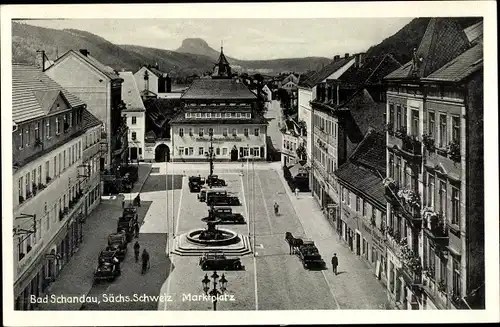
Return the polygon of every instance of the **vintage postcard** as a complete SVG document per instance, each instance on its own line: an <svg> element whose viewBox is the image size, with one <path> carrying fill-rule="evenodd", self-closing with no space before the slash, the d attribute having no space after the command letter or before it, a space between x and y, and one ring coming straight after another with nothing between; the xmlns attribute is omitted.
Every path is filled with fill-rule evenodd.
<svg viewBox="0 0 500 327"><path fill-rule="evenodd" d="M488 1L383 3L253 3L2 6L2 185L4 313L6 326L48 326L163 325L430 322L490 322L499 321L498 202L496 3Z"/></svg>

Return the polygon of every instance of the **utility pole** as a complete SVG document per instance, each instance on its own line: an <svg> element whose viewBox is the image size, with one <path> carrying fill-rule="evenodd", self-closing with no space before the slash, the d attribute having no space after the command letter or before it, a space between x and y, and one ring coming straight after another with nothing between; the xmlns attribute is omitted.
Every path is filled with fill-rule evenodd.
<svg viewBox="0 0 500 327"><path fill-rule="evenodd" d="M255 257L255 243L256 245L255 225L256 221L255 216L255 173L254 160L252 160L252 169L253 171L252 182L253 196L252 207L254 208L252 209L253 215L253 251Z"/></svg>

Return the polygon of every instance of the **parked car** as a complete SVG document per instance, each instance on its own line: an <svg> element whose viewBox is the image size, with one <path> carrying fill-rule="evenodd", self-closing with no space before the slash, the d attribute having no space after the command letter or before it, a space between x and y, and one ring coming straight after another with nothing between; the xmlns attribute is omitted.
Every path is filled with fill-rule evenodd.
<svg viewBox="0 0 500 327"><path fill-rule="evenodd" d="M236 196L231 196L226 194L224 195L220 195L216 194L218 195L209 196L206 201L207 205L212 206L237 206L241 204L238 197Z"/></svg>
<svg viewBox="0 0 500 327"><path fill-rule="evenodd" d="M120 261L117 256L117 251L105 251L100 252L98 259L98 263L96 268L94 272L94 276L93 281L95 283L101 280L115 280L121 273L120 265Z"/></svg>
<svg viewBox="0 0 500 327"><path fill-rule="evenodd" d="M227 195L227 190L223 189L202 189L198 195L198 198L200 202L206 202L209 197L220 195Z"/></svg>
<svg viewBox="0 0 500 327"><path fill-rule="evenodd" d="M196 176L190 176L188 180L190 181L188 182L194 182L202 186L205 184L205 178L200 176L200 175Z"/></svg>
<svg viewBox="0 0 500 327"><path fill-rule="evenodd" d="M117 233L113 233L108 236L108 246L106 250L115 251L117 252L117 256L120 261L123 261L125 258L127 250L127 238L126 233L122 231L122 232Z"/></svg>
<svg viewBox="0 0 500 327"><path fill-rule="evenodd" d="M209 208L209 219L214 220L218 219L222 222L243 223L245 222L243 215L240 213L235 213L233 212L231 207L223 206L215 206Z"/></svg>
<svg viewBox="0 0 500 327"><path fill-rule="evenodd" d="M210 252L206 253L200 258L199 263L203 270L211 270L215 269L220 270L241 270L242 266L240 258L234 257L236 258L228 258L221 252L216 252L214 253Z"/></svg>
<svg viewBox="0 0 500 327"><path fill-rule="evenodd" d="M209 175L206 180L207 185L212 186L217 186L215 187L222 186L226 186L226 184L225 180L218 177L218 175Z"/></svg>

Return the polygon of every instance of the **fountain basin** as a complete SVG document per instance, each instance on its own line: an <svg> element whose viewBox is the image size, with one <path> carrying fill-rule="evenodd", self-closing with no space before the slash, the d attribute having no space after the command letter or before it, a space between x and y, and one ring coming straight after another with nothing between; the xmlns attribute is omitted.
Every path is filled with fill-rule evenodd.
<svg viewBox="0 0 500 327"><path fill-rule="evenodd" d="M227 229L217 229L218 233L223 237L219 239L200 239L200 235L206 230L202 229L198 229L188 232L186 235L187 242L198 245L202 245L210 247L215 247L235 244L240 242L240 239L237 233Z"/></svg>

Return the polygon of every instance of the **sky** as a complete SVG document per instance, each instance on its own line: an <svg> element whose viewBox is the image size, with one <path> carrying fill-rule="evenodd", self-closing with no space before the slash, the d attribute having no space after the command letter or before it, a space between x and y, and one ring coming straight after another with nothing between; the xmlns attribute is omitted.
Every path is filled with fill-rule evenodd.
<svg viewBox="0 0 500 327"><path fill-rule="evenodd" d="M225 54L231 57L244 60L258 60L317 56L330 58L337 54L362 52L395 33L408 23L413 18L362 18L268 19L222 19L79 19L57 20L31 20L23 22L33 25L58 29L72 28L87 31L102 37L115 44L129 44L171 50L175 50L181 46L183 40L187 38L202 38L214 49L219 50L223 40Z"/></svg>

